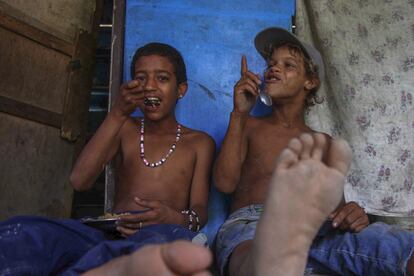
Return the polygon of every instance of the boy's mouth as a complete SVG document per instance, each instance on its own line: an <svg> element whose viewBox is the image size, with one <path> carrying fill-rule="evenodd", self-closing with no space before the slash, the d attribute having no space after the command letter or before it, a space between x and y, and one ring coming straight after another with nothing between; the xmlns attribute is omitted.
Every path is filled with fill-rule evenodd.
<svg viewBox="0 0 414 276"><path fill-rule="evenodd" d="M272 75L270 74L266 77L266 81L278 81L282 79L278 76L276 75Z"/></svg>
<svg viewBox="0 0 414 276"><path fill-rule="evenodd" d="M153 107L158 106L160 105L161 101L158 97L146 97L144 100L144 105Z"/></svg>

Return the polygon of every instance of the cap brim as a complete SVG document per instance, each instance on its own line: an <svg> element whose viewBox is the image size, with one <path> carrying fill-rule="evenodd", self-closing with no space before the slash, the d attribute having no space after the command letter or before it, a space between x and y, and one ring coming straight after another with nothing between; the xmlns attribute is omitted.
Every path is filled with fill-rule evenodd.
<svg viewBox="0 0 414 276"><path fill-rule="evenodd" d="M297 45L303 49L309 58L309 55L299 39L296 38L293 34L286 30L281 28L273 27L275 28L269 28L264 30L257 34L254 41L257 51L261 54L263 58L267 59L271 53L269 53L272 45L283 43L291 43Z"/></svg>
<svg viewBox="0 0 414 276"><path fill-rule="evenodd" d="M268 59L270 55L272 50L272 46L284 43L291 43L297 45L302 49L306 56L312 60L318 67L320 80L324 79L324 67L323 60L319 52L312 46L299 40L295 35L285 29L276 27L271 27L273 28L268 28L262 31L257 34L254 40L255 46L257 50L264 59Z"/></svg>

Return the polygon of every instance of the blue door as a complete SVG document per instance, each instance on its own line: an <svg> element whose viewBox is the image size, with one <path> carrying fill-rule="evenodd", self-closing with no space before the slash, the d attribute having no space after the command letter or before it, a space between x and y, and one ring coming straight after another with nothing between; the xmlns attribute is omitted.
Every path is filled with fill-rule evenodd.
<svg viewBox="0 0 414 276"><path fill-rule="evenodd" d="M173 0L126 0L126 6L124 56L124 81L130 80L129 66L135 49L147 43L156 41L170 44L178 49L182 54L186 63L189 83L189 89L186 95L177 105L176 115L179 122L188 127L204 131L214 138L219 149L227 128L230 113L233 107L232 93L234 84L240 77L240 62L242 54L246 55L250 70L257 73L261 72L266 64L255 50L253 40L257 32L267 27L276 26L291 28L292 18L295 12L295 0L262 0L258 1L240 0L191 0L187 1ZM227 214L227 199L212 188L210 197L209 210L209 221L203 230L209 238L209 242L213 241L215 234ZM255 112L266 112L265 107L259 103L255 108Z"/></svg>

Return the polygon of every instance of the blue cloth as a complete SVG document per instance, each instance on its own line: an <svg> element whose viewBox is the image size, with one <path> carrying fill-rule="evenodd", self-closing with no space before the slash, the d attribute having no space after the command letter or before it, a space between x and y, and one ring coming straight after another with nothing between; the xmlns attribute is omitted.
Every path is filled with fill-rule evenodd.
<svg viewBox="0 0 414 276"><path fill-rule="evenodd" d="M371 224L358 234L339 230L331 228L331 221L327 221L320 229L310 249L306 271L308 273L319 273L333 275L374 275L379 276L384 275L405 275L407 263L414 251L414 233L400 228L382 223ZM263 205L251 205L239 209L232 213L220 229L216 241L216 252L217 262L222 275L226 274L226 269L230 255L237 246L244 241L253 239L257 224L263 209Z"/></svg>
<svg viewBox="0 0 414 276"><path fill-rule="evenodd" d="M197 234L179 225L153 225L145 227L126 239L118 240L108 240L104 233L96 229L83 225L79 220L63 219L54 220L42 217L32 216L13 217L0 223L0 275L76 275L101 265L117 257L131 253L145 245L169 242L180 239L190 240Z"/></svg>

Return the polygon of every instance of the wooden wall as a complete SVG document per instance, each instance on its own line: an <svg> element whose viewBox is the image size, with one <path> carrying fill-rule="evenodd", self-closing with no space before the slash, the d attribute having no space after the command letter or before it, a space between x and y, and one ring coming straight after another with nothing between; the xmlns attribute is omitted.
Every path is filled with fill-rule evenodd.
<svg viewBox="0 0 414 276"><path fill-rule="evenodd" d="M66 217L70 215L72 198L72 190L67 181L74 159L83 145L92 76L96 24L99 13L100 2L93 0L34 0L30 1L16 0L0 1L0 164L0 219L21 214L32 214L56 217Z"/></svg>

